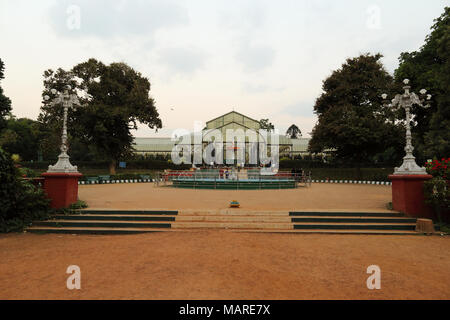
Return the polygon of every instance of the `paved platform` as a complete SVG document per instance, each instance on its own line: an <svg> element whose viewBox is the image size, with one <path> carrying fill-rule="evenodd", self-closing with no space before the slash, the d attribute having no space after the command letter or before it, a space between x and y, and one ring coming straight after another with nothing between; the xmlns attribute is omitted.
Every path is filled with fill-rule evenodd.
<svg viewBox="0 0 450 320"><path fill-rule="evenodd" d="M83 185L79 186L79 198L87 202L90 209L178 210L223 210L228 209L230 201L235 200L239 201L241 206L239 210L286 211L356 211L371 212L375 211L388 212L386 206L391 200L391 186L377 185L358 185L313 183L311 187L301 187L297 189L271 190L202 190L182 189L165 186L156 187L152 184Z"/></svg>

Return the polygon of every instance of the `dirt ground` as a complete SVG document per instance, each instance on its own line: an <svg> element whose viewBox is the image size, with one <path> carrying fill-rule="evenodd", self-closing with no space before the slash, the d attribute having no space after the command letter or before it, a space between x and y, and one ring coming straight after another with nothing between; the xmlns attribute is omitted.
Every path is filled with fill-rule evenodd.
<svg viewBox="0 0 450 320"><path fill-rule="evenodd" d="M240 233L223 230L200 230L184 232L166 232L121 236L37 234L12 234L0 235L0 299L450 299L450 237L427 236L395 236ZM90 208L133 209L226 209L231 200L240 200L242 208L250 210L367 210L386 211L386 203L392 200L390 186L329 184L315 184L310 188L282 190L227 191L156 188L151 184L105 185L80 186L80 198L88 202ZM68 265L78 265L81 269L81 290L67 290L66 285ZM378 265L381 269L381 290L367 290L366 281L369 276L366 272L369 265Z"/></svg>
<svg viewBox="0 0 450 320"><path fill-rule="evenodd" d="M390 236L263 234L237 233L226 231L200 231L196 232L166 232L124 236L7 234L0 236L0 299L344 299L450 299L450 237L428 236ZM368 290L365 282L369 276L366 272L368 265L378 265L381 269L381 290ZM81 270L81 290L68 290L66 286L68 265L78 265Z"/></svg>
<svg viewBox="0 0 450 320"><path fill-rule="evenodd" d="M274 190L206 190L180 189L169 187L155 187L153 183L137 183L133 184L101 185L81 185L79 189L79 198L87 202L91 209L99 208L106 209L168 209L177 210L202 209L215 210L228 208L230 201L235 200L239 201L243 210L262 210L266 211L275 210L332 210L339 211L343 210L356 211L361 210L386 211L386 205L392 199L390 186L374 185L328 184L317 183L308 188L304 187L296 189Z"/></svg>

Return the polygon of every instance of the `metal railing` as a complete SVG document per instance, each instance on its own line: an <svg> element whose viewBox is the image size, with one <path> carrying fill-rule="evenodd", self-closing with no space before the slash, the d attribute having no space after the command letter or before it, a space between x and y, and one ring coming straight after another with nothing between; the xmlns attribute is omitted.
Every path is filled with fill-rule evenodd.
<svg viewBox="0 0 450 320"><path fill-rule="evenodd" d="M286 171L281 171L272 175L265 175L261 174L259 169L202 169L198 170L167 170L163 172L158 172L155 177L155 186L166 185L171 185L178 186L182 184L185 186L190 183L191 187L195 188L199 186L209 186L215 190L219 183L223 185L225 183L234 182L239 190L239 186L243 187L247 184L252 183L258 183L261 189L268 184L274 184L278 182L281 189L285 183L292 183L295 188L301 186L310 187L312 181L311 176L311 172L294 173Z"/></svg>

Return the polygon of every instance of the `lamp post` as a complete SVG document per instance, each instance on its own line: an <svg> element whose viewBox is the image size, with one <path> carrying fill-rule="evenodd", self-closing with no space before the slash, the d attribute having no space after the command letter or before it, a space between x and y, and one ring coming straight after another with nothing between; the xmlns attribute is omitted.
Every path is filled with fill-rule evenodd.
<svg viewBox="0 0 450 320"><path fill-rule="evenodd" d="M62 103L63 109L63 119L62 142L60 148L61 152L55 165L49 165L48 172L55 172L78 173L77 166L71 165L68 154L67 153L68 149L67 138L67 117L68 109L74 107L74 105L80 105L78 98L75 94L70 94L71 87L70 85L66 85L63 92L58 95L49 103L54 106ZM43 98L47 101L50 101L50 97L47 95ZM52 89L51 91L54 95L57 93L56 89Z"/></svg>
<svg viewBox="0 0 450 320"><path fill-rule="evenodd" d="M69 108L72 108L76 105L80 105L77 96L74 94L70 94L71 87L67 84L62 92L57 95L57 91L52 88L51 93L57 96L51 101L49 103L54 106L62 104L63 108L63 121L62 140L60 148L61 152L55 165L50 165L47 172L46 172L41 175L45 178L44 183L44 189L51 200L51 208L60 208L67 207L76 202L78 198L78 179L83 175L77 171L77 166L71 165L67 151L68 151L67 136L67 115ZM51 100L48 95L43 98L47 101Z"/></svg>
<svg viewBox="0 0 450 320"><path fill-rule="evenodd" d="M404 149L406 153L403 159L403 162L401 166L394 169L394 175L416 174L421 175L426 174L426 168L417 166L413 152L414 148L412 144L412 140L410 124L411 118L411 107L415 104L421 107L426 108L430 107L429 102L431 95L429 94L425 96L426 92L425 88L420 90L420 97L413 92L410 92L409 80L407 78L402 82L405 84L404 88L404 93L395 95L390 104L387 100L387 94L382 94L383 102L384 105L398 109L399 108L404 108L406 113L406 144ZM423 104L427 101L426 105Z"/></svg>
<svg viewBox="0 0 450 320"><path fill-rule="evenodd" d="M387 94L382 94L383 101L383 105L395 108L404 108L406 115L406 144L404 149L406 153L401 166L394 169L394 174L388 176L392 183L392 201L393 209L413 217L421 217L430 218L433 214L429 207L425 204L423 188L423 183L433 177L427 174L424 167L419 167L416 163L413 154L413 149L410 123L411 119L411 109L414 104L424 108L428 108L431 95L426 93L425 89L420 90L420 97L413 92L410 92L409 79L404 79L404 93L395 95L390 104L387 100Z"/></svg>

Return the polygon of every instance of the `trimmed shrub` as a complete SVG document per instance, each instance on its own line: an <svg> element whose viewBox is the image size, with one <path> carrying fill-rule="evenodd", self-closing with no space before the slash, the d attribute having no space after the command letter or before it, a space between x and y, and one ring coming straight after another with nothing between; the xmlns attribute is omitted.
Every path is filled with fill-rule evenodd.
<svg viewBox="0 0 450 320"><path fill-rule="evenodd" d="M359 170L356 168L302 168L307 172L311 171L311 175L312 179L317 180L350 180L373 181L383 181L387 182L390 181L387 176L393 173L393 168L360 168Z"/></svg>
<svg viewBox="0 0 450 320"><path fill-rule="evenodd" d="M176 165L172 163L165 160L159 160L148 159L144 160L130 160L126 161L126 169L140 169L159 170L170 169L183 170L188 169L192 166L187 164L183 165ZM72 164L77 165L79 171L82 171L84 169L109 169L109 161L77 161ZM55 161L51 162L47 161L41 162L21 162L20 164L25 167L33 169L47 169L49 165L54 164Z"/></svg>

